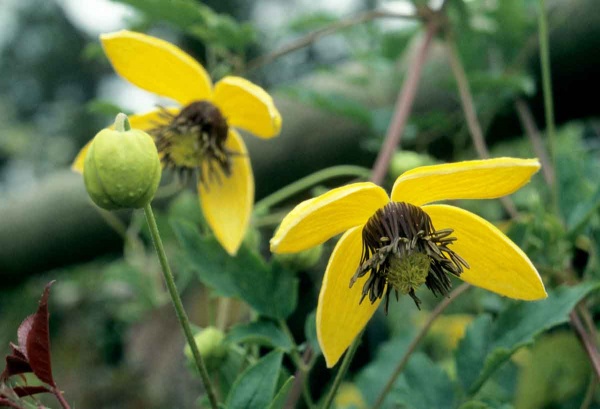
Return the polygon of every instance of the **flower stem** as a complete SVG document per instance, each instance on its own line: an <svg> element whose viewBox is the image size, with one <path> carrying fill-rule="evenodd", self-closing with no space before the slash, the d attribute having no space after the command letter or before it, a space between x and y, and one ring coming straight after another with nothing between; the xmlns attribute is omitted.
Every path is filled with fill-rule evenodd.
<svg viewBox="0 0 600 409"><path fill-rule="evenodd" d="M457 84L462 107L467 123L468 128L475 148L480 158L485 159L490 157L483 133L482 128L478 119L473 98L464 67L462 63L453 37L449 28L446 32L446 47L448 54L450 65ZM508 214L514 219L518 218L518 212L515 205L509 197L501 197L500 201Z"/></svg>
<svg viewBox="0 0 600 409"><path fill-rule="evenodd" d="M355 339L345 354L344 358L334 380L334 382L325 401L321 409L328 409L331 405L342 382L353 358L356 351L361 341L362 335L362 331Z"/></svg>
<svg viewBox="0 0 600 409"><path fill-rule="evenodd" d="M315 405L310 394L308 379L309 373L315 361L313 352L310 346L306 348L302 357L302 367L297 367L293 383L284 406L286 408L293 408L297 406L297 402L302 394L306 405L309 409L314 409Z"/></svg>
<svg viewBox="0 0 600 409"><path fill-rule="evenodd" d="M152 238L162 269L165 281L175 309L175 311L193 355L200 374L211 405L212 409L218 409L218 402L202 357L195 342L188 318L177 290L172 272L170 268L157 225L150 203L144 205L144 210L146 218Z"/></svg>
<svg viewBox="0 0 600 409"><path fill-rule="evenodd" d="M123 132L131 130L131 128L129 120L126 114L122 113L118 113L115 119L114 126L114 127L116 131Z"/></svg>
<svg viewBox="0 0 600 409"><path fill-rule="evenodd" d="M575 330L583 345L590 360L590 362L595 373L597 378L600 379L600 357L596 346L589 333L588 334L575 310L573 310L569 315L570 320L571 324Z"/></svg>
<svg viewBox="0 0 600 409"><path fill-rule="evenodd" d="M296 181L265 197L256 203L254 207L256 214L261 214L267 212L273 206L325 180L337 177L348 176L353 176L367 179L370 174L370 170L359 166L342 165L332 167L318 171Z"/></svg>
<svg viewBox="0 0 600 409"><path fill-rule="evenodd" d="M57 387L53 387L52 389L52 393L53 393L63 409L70 409L70 407L68 403L65 399L62 393Z"/></svg>
<svg viewBox="0 0 600 409"><path fill-rule="evenodd" d="M423 338L424 338L435 321L447 307L471 286L467 283L463 283L449 294L447 298L440 302L432 312L424 325L408 347L399 363L380 394L379 395L372 409L376 409L380 408L388 394L391 390L398 377L404 369L410 357Z"/></svg>
<svg viewBox="0 0 600 409"><path fill-rule="evenodd" d="M434 36L438 30L438 24L432 21L427 24L425 36L419 47L417 54L411 63L407 71L407 75L397 99L394 111L393 117L387 130L386 136L383 144L376 159L371 177L371 181L377 184L382 183L388 170L389 164L393 155L401 140L402 135L415 98L420 78L426 58Z"/></svg>
<svg viewBox="0 0 600 409"><path fill-rule="evenodd" d="M515 101L515 108L526 134L530 140L536 156L539 158L542 165L542 173L547 184L552 189L554 185L554 168L542 140L542 138L537 127L531 111L525 101L521 98L517 98Z"/></svg>
<svg viewBox="0 0 600 409"><path fill-rule="evenodd" d="M539 32L540 60L542 75L542 82L545 114L548 148L550 159L554 165L556 165L554 110L553 103L553 98L551 82L551 75L549 51L549 38L546 11L546 4L545 0L540 0L539 5L539 13L538 18ZM559 183L555 183L553 187L553 200L554 208L558 211L558 204L559 192L558 194ZM556 166L554 166L555 171L556 173ZM557 178L555 173L554 177Z"/></svg>

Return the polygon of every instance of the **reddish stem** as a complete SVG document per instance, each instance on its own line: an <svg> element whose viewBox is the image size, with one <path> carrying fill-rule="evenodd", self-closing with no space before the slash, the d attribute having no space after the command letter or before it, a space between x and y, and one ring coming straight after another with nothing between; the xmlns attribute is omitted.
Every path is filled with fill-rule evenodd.
<svg viewBox="0 0 600 409"><path fill-rule="evenodd" d="M52 392L55 396L58 401L61 405L63 409L71 409L68 403L65 399L61 391L57 387L53 387L52 390Z"/></svg>
<svg viewBox="0 0 600 409"><path fill-rule="evenodd" d="M581 341L584 347L589 358L595 373L598 379L600 379L600 357L596 346L590 336L585 329L579 317L573 309L569 315L571 324L575 330Z"/></svg>
<svg viewBox="0 0 600 409"><path fill-rule="evenodd" d="M385 177L393 154L400 142L407 120L412 108L424 64L434 36L438 30L438 24L434 21L430 21L427 25L425 36L419 48L416 56L412 61L407 71L407 77L398 96L393 116L384 141L373 167L371 181L377 184L381 185Z"/></svg>

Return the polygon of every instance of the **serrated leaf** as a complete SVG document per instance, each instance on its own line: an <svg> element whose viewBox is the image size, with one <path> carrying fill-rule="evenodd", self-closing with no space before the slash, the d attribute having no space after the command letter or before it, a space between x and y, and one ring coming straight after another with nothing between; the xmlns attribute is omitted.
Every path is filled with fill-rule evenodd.
<svg viewBox="0 0 600 409"><path fill-rule="evenodd" d="M279 390L275 396L268 409L284 409L287 398L290 390L293 384L295 377L291 375L282 386Z"/></svg>
<svg viewBox="0 0 600 409"><path fill-rule="evenodd" d="M232 387L227 398L226 407L229 409L241 409L264 408L268 407L274 396L283 356L281 352L277 351L273 351L261 359L256 363L244 371L236 381Z"/></svg>
<svg viewBox="0 0 600 409"><path fill-rule="evenodd" d="M226 342L241 343L248 343L277 348L281 349L282 351L289 352L293 347L290 339L277 325L270 321L258 321L247 324L236 325L229 331L226 337Z"/></svg>
<svg viewBox="0 0 600 409"><path fill-rule="evenodd" d="M583 283L574 287L562 287L550 293L546 300L535 302L516 302L499 314L496 320L492 321L489 316L482 316L475 320L468 328L465 336L459 344L456 354L457 373L464 389L471 396L475 394L492 374L519 348L533 342L536 336L553 327L568 321L570 312L586 295L600 287L600 283Z"/></svg>
<svg viewBox="0 0 600 409"><path fill-rule="evenodd" d="M404 381L396 389L394 395L397 402L402 403L413 409L451 409L455 407L455 388L447 373L440 367L435 364L425 355L421 353L416 353L410 359L403 374Z"/></svg>
<svg viewBox="0 0 600 409"><path fill-rule="evenodd" d="M184 254L190 267L194 269L201 281L213 289L217 294L227 297L237 297L242 299L255 309L258 313L267 317L278 319L284 319L295 310L297 301L298 279L288 270L276 269L264 262L261 257L244 244L239 250L235 257L228 255L218 242L212 237L203 237L192 223L181 220L172 220L171 225L175 234L182 245Z"/></svg>

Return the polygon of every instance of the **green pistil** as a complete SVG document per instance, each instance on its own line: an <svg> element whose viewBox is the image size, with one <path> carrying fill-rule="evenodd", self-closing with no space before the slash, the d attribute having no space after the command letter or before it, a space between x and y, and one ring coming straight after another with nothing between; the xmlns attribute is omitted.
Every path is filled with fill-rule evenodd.
<svg viewBox="0 0 600 409"><path fill-rule="evenodd" d="M426 254L420 253L410 253L401 257L395 256L390 257L386 277L387 281L394 289L403 294L409 294L424 284L429 273L430 263L430 258Z"/></svg>

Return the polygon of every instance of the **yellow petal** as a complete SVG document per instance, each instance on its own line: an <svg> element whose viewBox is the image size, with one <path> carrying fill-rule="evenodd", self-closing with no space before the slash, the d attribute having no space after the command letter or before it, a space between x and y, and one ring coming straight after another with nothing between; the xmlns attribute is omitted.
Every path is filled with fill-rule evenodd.
<svg viewBox="0 0 600 409"><path fill-rule="evenodd" d="M471 284L511 298L526 300L535 300L547 297L542 280L532 263L522 250L498 229L489 222L470 212L453 206L443 205L429 205L422 208L430 216L436 230L448 228L455 229L452 235L458 239L449 247L467 261L470 267L461 274L460 278Z"/></svg>
<svg viewBox="0 0 600 409"><path fill-rule="evenodd" d="M246 147L240 135L235 130L230 129L226 144L227 149L237 153L232 158L232 173L230 177L226 177L219 168L217 171L221 182L211 180L205 167L204 171L210 186L206 187L199 182L199 190L200 202L206 219L217 239L230 255L236 254L247 231L254 200L254 181L250 161Z"/></svg>
<svg viewBox="0 0 600 409"><path fill-rule="evenodd" d="M87 152L91 144L92 140L91 140L85 144L83 148L79 151L71 166L71 170L78 173L83 174L84 164L85 158L87 154Z"/></svg>
<svg viewBox="0 0 600 409"><path fill-rule="evenodd" d="M260 87L240 77L228 76L217 82L214 89L213 102L221 111L227 120L229 125L243 129L263 138L270 138L275 136L280 132L281 124L281 117L270 95Z"/></svg>
<svg viewBox="0 0 600 409"><path fill-rule="evenodd" d="M171 98L183 105L186 105L195 100L206 99L210 98L212 84L208 75L202 66L189 55L174 45L163 40L144 34L123 30L118 32L100 35L100 38L105 52L117 73L130 82L145 90Z"/></svg>
<svg viewBox="0 0 600 409"><path fill-rule="evenodd" d="M540 162L536 159L497 158L498 159L468 161L455 163L420 167L406 172L397 179L392 190L391 197L393 201L402 201L417 205L443 200L462 199L489 199L499 197L513 193L529 181L532 175L540 169Z"/></svg>
<svg viewBox="0 0 600 409"><path fill-rule="evenodd" d="M362 248L362 225L348 230L338 242L330 258L323 280L318 302L316 319L317 325L317 337L328 367L334 366L348 347L365 326L376 310L381 300L377 300L374 304L370 303L368 297L361 303L362 288L367 276L360 279L349 289L349 282L359 266Z"/></svg>
<svg viewBox="0 0 600 409"><path fill-rule="evenodd" d="M165 118L161 116L161 110L154 110L144 114L134 115L128 116L131 127L147 131L157 125L164 123ZM79 173L83 173L84 161L91 142L91 139L79 152L76 157L71 166L72 170ZM177 115L179 109L169 108L168 111L173 115Z"/></svg>
<svg viewBox="0 0 600 409"><path fill-rule="evenodd" d="M284 218L270 243L272 253L291 253L301 251L322 243L334 236L358 225L363 225L374 214L376 210L386 205L389 201L387 194L382 188L370 182L352 184L334 189L320 196L303 202L298 205Z"/></svg>

